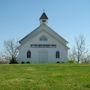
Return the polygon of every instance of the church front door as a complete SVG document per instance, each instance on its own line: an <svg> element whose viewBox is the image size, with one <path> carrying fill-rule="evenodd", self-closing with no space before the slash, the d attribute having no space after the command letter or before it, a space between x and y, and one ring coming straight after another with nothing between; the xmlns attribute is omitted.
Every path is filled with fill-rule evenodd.
<svg viewBox="0 0 90 90"><path fill-rule="evenodd" d="M39 51L39 63L48 63L48 51L44 50L40 50L42 51Z"/></svg>

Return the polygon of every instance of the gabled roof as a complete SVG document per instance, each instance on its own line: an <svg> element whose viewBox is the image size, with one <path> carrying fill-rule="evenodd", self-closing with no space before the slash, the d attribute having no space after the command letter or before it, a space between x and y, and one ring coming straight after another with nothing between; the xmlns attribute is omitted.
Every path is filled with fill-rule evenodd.
<svg viewBox="0 0 90 90"><path fill-rule="evenodd" d="M41 19L48 19L48 18L45 12L44 11L40 18Z"/></svg>
<svg viewBox="0 0 90 90"><path fill-rule="evenodd" d="M42 29L50 35L59 41L64 45L66 45L68 42L62 37L49 27L49 26L43 24L41 25L34 30L22 39L18 42L22 44L23 43L24 43L30 39L34 37L42 31ZM46 28L48 29L45 29Z"/></svg>
<svg viewBox="0 0 90 90"><path fill-rule="evenodd" d="M21 43L25 40L25 39L30 38L34 35L33 34L37 32L39 27L41 26L38 27L28 34L18 42Z"/></svg>

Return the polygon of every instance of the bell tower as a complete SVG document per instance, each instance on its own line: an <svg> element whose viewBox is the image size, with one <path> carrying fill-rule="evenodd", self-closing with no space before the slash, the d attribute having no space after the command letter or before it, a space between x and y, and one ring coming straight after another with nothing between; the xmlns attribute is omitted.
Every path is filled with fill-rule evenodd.
<svg viewBox="0 0 90 90"><path fill-rule="evenodd" d="M43 13L39 19L40 20L40 24L47 24L48 22L48 18L45 12L43 12Z"/></svg>

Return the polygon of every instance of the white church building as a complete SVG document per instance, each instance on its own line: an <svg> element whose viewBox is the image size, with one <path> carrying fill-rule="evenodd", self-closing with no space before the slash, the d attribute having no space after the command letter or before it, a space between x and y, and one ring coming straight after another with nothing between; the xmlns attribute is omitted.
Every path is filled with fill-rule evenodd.
<svg viewBox="0 0 90 90"><path fill-rule="evenodd" d="M26 36L19 41L20 45L18 49L19 49L19 53L17 59L21 64L21 62L25 62L29 61L31 63L52 63L63 62L67 62L68 58L68 50L69 48L67 46L68 42L62 37L58 34L46 24L48 24L48 18L45 12L43 12L43 13L39 19L40 21L40 25L34 30Z"/></svg>

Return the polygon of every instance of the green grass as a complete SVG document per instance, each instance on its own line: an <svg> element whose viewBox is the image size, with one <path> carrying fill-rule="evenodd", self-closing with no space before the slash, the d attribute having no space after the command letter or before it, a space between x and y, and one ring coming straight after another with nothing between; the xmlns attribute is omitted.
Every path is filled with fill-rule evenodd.
<svg viewBox="0 0 90 90"><path fill-rule="evenodd" d="M90 64L79 64L81 65L75 64L46 64L42 65L40 64L36 65L28 64L23 64L19 65L21 64L14 65L4 64L2 65L1 63L0 68L0 90L90 90Z"/></svg>

